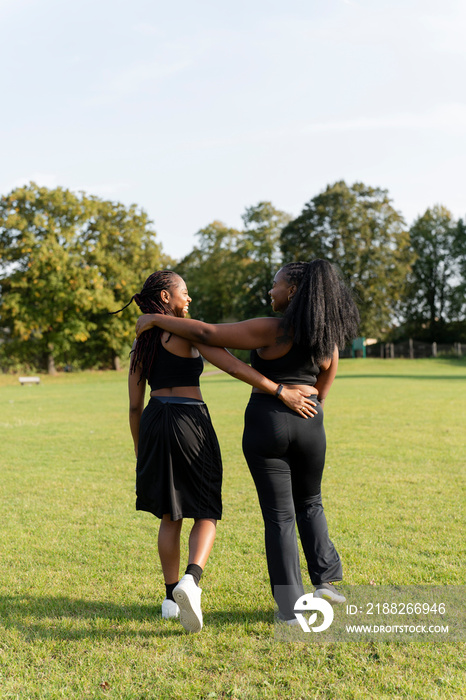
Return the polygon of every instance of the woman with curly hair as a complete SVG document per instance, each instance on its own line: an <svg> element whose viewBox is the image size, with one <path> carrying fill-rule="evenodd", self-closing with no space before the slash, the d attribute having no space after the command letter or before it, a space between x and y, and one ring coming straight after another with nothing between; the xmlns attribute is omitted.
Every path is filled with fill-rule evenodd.
<svg viewBox="0 0 466 700"><path fill-rule="evenodd" d="M161 520L158 537L158 548L166 589L166 597L162 604L163 618L179 617L186 631L197 632L202 628L201 589L198 584L214 542L217 522L222 515L222 460L216 435L200 391L199 378L203 369L203 357L228 373L272 395L277 392L279 386L223 349L189 341L173 333L154 327L136 340L133 346L129 374L130 426L137 458L136 481L136 508L153 514ZM174 271L162 270L150 275L139 294L132 297L143 313L157 314L157 318L184 319L191 300L184 280ZM194 524L190 533L188 566L184 576L179 580L180 558L180 534L184 518L194 518ZM298 390L289 389L279 395L291 409L301 410L304 405L307 417L313 414L315 404ZM150 400L144 409L146 382L151 386Z"/></svg>
<svg viewBox="0 0 466 700"><path fill-rule="evenodd" d="M267 562L272 591L279 610L279 618L292 623L296 621L293 614L294 603L304 593L300 569L296 529L297 525L311 581L316 588L315 594L333 603L344 602L345 598L332 583L342 581L342 567L339 555L330 539L321 496L321 483L325 460L326 440L323 422L323 405L336 374L340 349L358 333L359 314L350 292L333 265L324 260L317 259L310 262L298 262L284 265L275 276L270 293L273 311L281 312L282 318L258 318L229 324L208 324L192 319L184 319L152 314L139 317L136 329L138 338L149 328L158 327L195 343L251 350L251 366L279 385L275 395L267 395L261 387L254 387L245 415L243 450L256 487L264 521ZM277 401L286 388L298 389L316 402L316 413L311 420L302 420L308 412L303 403L301 417Z"/></svg>

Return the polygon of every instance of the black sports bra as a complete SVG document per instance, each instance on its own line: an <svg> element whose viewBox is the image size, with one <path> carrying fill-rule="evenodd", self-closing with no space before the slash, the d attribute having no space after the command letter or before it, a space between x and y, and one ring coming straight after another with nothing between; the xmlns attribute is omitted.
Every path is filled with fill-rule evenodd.
<svg viewBox="0 0 466 700"><path fill-rule="evenodd" d="M266 360L260 357L257 350L252 350L250 356L251 366L269 379L278 383L291 384L298 384L314 386L317 380L317 376L320 371L319 367L309 355L309 351L302 347L294 344L288 352L282 357L270 360Z"/></svg>
<svg viewBox="0 0 466 700"><path fill-rule="evenodd" d="M203 360L201 356L194 358L181 357L165 349L161 342L159 343L158 354L153 364L148 381L152 391L163 388L186 386L200 386L199 378L203 370Z"/></svg>

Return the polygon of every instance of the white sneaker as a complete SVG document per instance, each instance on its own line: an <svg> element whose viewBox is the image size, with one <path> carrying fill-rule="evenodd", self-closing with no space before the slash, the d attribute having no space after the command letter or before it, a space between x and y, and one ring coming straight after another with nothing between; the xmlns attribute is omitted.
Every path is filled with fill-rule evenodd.
<svg viewBox="0 0 466 700"><path fill-rule="evenodd" d="M324 583L317 586L314 593L314 597L323 599L333 604L343 603L346 602L346 598L333 584L329 583Z"/></svg>
<svg viewBox="0 0 466 700"><path fill-rule="evenodd" d="M165 598L162 603L162 618L166 619L177 618L180 613L179 606L173 601L167 598Z"/></svg>
<svg viewBox="0 0 466 700"><path fill-rule="evenodd" d="M291 627L298 626L300 626L298 619L294 618L296 619L290 619L286 621L286 624Z"/></svg>
<svg viewBox="0 0 466 700"><path fill-rule="evenodd" d="M203 623L203 619L201 607L201 597L202 589L197 586L192 575L185 574L173 591L173 596L180 609L180 621L187 632L198 632L202 629Z"/></svg>
<svg viewBox="0 0 466 700"><path fill-rule="evenodd" d="M279 612L276 615L276 621L283 624L287 624L289 626L294 626L299 625L299 622L297 618L292 618L290 619L286 617Z"/></svg>

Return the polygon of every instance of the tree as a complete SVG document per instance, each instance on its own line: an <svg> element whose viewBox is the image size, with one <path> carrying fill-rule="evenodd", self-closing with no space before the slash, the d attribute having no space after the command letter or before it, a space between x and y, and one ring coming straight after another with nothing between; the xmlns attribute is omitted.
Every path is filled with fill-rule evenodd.
<svg viewBox="0 0 466 700"><path fill-rule="evenodd" d="M177 271L186 279L190 296L192 297L191 314L195 317L207 322L216 323L229 320L236 320L238 316L238 297L244 277L245 262L238 250L240 239L240 232L234 229L226 227L222 222L214 221L196 234L198 244L189 255L185 257L177 267Z"/></svg>
<svg viewBox="0 0 466 700"><path fill-rule="evenodd" d="M120 352L124 351L128 353L134 336L136 319L140 312L135 304L118 315L108 315L107 311L119 309L127 303L133 294L140 290L146 278L157 269L173 267L174 261L162 253L160 245L155 241L155 233L146 213L133 205L126 207L121 204L92 198L92 203L95 207L95 213L88 221L82 236L83 254L95 279L101 283L106 293L105 303L100 308L95 306L88 320L95 328L86 346L91 357L103 360L107 365L112 363L118 368Z"/></svg>
<svg viewBox="0 0 466 700"><path fill-rule="evenodd" d="M352 288L361 313L361 334L368 336L378 336L387 329L397 316L412 258L409 247L409 239L402 216L393 207L386 190L369 187L359 182L349 186L341 180L307 202L300 216L285 226L281 236L281 249L285 263L298 260L310 260L314 258L324 258L337 265Z"/></svg>
<svg viewBox="0 0 466 700"><path fill-rule="evenodd" d="M242 217L245 227L241 237L240 253L247 264L245 268L247 272L247 277L241 297L239 310L242 318L266 315L272 314L268 292L271 287L273 277L281 261L280 246L280 235L284 227L289 223L291 218L288 214L274 208L270 202L260 202L256 206L248 207Z"/></svg>
<svg viewBox="0 0 466 700"><path fill-rule="evenodd" d="M63 188L50 190L31 183L0 198L0 324L6 331L8 355L36 366L47 366L50 372L55 371L55 363L76 363L81 366L107 363L125 347L130 348L137 311L119 317L106 316L108 311L121 307L141 285L147 275L161 265L161 254L145 213L83 194L77 195Z"/></svg>
<svg viewBox="0 0 466 700"><path fill-rule="evenodd" d="M424 327L428 329L428 339L432 341L441 341L446 322L457 320L464 309L464 297L461 292L465 289L461 282L462 274L464 278L465 243L463 225L455 222L450 212L444 206L436 206L429 209L415 221L410 230L410 242L416 257L409 279L409 286L405 306L405 312L408 323L421 334Z"/></svg>
<svg viewBox="0 0 466 700"><path fill-rule="evenodd" d="M243 216L245 227L243 231L226 227L223 223L215 221L197 233L198 244L193 250L179 265L177 269L186 279L189 291L192 297L191 312L193 316L212 323L236 320L270 313L270 302L268 294L274 274L280 263L279 238L282 227L291 219L288 215L274 208L270 202L261 202L256 206L247 208Z"/></svg>
<svg viewBox="0 0 466 700"><path fill-rule="evenodd" d="M456 230L452 254L456 262L458 273L457 283L452 294L451 307L451 315L458 322L463 324L463 336L466 335L466 304L466 223L463 219L459 219Z"/></svg>

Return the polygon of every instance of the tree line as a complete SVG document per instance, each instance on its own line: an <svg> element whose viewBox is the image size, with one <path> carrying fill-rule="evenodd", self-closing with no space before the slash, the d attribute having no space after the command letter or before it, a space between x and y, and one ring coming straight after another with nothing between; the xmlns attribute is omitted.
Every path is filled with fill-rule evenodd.
<svg viewBox="0 0 466 700"><path fill-rule="evenodd" d="M135 205L128 207L84 193L75 193L63 188L48 189L31 183L0 198L0 366L5 370L26 367L54 371L56 366L77 368L118 366L120 356L129 354L138 310L134 304L116 317L107 313L123 307L152 271L166 267L176 270L186 279L191 297L190 315L209 322L222 322L272 314L268 294L274 274L282 263L323 257L336 264L353 291L361 313L361 335L392 342L409 337L432 342L466 342L466 224L440 205L432 206L408 228L401 214L397 212L386 190L359 183L349 185L340 180L309 200L296 219L265 201L245 209L242 229L233 229L216 220L196 233L196 244L188 255L177 261L164 254L147 214Z"/></svg>

